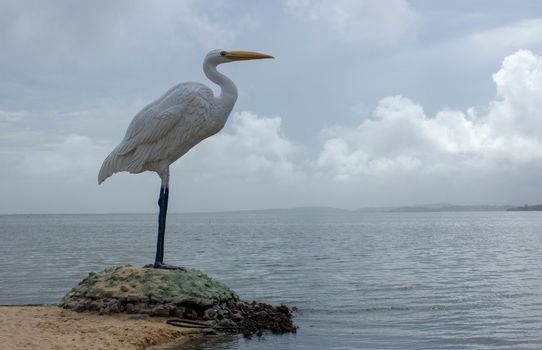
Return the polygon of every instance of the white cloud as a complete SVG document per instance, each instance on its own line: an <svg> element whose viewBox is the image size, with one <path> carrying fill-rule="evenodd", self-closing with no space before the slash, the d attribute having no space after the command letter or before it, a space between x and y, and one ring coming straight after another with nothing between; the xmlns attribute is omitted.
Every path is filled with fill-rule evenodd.
<svg viewBox="0 0 542 350"><path fill-rule="evenodd" d="M281 126L282 121L280 117L260 117L247 111L233 114L229 123L231 123L230 132L224 131L204 141L188 153L183 159L178 162L178 167L198 175L198 179L221 178L257 178L271 176L277 179L293 177L297 169L294 163L299 151L299 147L286 138L283 134Z"/></svg>
<svg viewBox="0 0 542 350"><path fill-rule="evenodd" d="M103 145L97 143L89 137L77 134L70 134L65 136L60 143L44 144L37 145L31 150L22 154L19 164L19 169L21 173L29 175L46 175L58 177L71 178L94 176L109 145Z"/></svg>
<svg viewBox="0 0 542 350"><path fill-rule="evenodd" d="M320 26L319 35L332 31L340 39L350 42L356 42L360 41L380 43L390 43L402 38L411 31L417 16L406 0L373 1L369 0L338 0L334 1L318 0L287 0L285 6L288 13L304 21Z"/></svg>
<svg viewBox="0 0 542 350"><path fill-rule="evenodd" d="M387 176L398 178L407 174L445 178L458 175L462 181L469 181L481 174L499 178L520 167L525 171L529 164L542 161L542 58L529 51L523 50L505 58L501 68L493 77L497 90L497 96L484 113L471 108L467 113L451 110L444 110L431 117L427 116L421 106L407 98L399 96L386 97L380 101L372 116L353 129L337 127L325 129L323 133L325 140L323 148L315 162L318 169L338 180L346 181L369 176Z"/></svg>
<svg viewBox="0 0 542 350"><path fill-rule="evenodd" d="M505 135L512 134L538 139L542 138L542 62L541 58L526 50L521 50L505 58L501 69L492 76L497 88L497 98L492 104L488 117L491 127L497 132Z"/></svg>
<svg viewBox="0 0 542 350"><path fill-rule="evenodd" d="M143 104L136 101L128 104L119 103L115 105L104 102L98 107L81 110L56 110L0 111L0 155L10 153L19 158L28 153L42 150L53 145L59 145L70 135L82 135L101 144L107 144L113 140L120 141L131 118Z"/></svg>
<svg viewBox="0 0 542 350"><path fill-rule="evenodd" d="M506 25L478 32L467 36L466 40L471 50L484 55L490 55L494 56L499 54L504 51L508 52L523 48L527 48L542 44L542 18L534 18L532 19L522 20Z"/></svg>

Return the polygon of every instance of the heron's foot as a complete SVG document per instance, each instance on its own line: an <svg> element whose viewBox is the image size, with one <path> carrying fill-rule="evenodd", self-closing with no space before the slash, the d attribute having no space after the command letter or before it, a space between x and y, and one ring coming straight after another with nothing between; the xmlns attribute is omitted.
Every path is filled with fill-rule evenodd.
<svg viewBox="0 0 542 350"><path fill-rule="evenodd" d="M187 271L187 269L183 267L166 264L158 262L155 262L153 266L153 268L159 269L176 270Z"/></svg>

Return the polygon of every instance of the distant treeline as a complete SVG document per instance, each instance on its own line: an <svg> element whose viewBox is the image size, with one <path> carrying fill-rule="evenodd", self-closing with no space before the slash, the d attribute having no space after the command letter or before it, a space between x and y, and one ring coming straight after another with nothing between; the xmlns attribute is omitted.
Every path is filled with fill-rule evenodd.
<svg viewBox="0 0 542 350"><path fill-rule="evenodd" d="M507 209L509 211L542 211L542 204L538 204L540 205L531 205L533 206L526 205L519 207L515 207Z"/></svg>

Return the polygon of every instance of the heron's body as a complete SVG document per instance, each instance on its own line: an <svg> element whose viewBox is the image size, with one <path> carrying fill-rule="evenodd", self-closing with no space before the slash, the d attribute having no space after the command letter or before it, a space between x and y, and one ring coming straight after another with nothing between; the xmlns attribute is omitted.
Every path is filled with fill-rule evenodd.
<svg viewBox="0 0 542 350"><path fill-rule="evenodd" d="M134 118L128 128L124 138L105 160L99 174L99 184L116 172L125 171L132 173L140 173L144 171L155 171L163 177L167 177L169 166L202 140L219 132L224 126L235 102L232 97L226 102L214 96L212 90L202 84L191 82L178 84L167 91L164 95L141 110Z"/></svg>
<svg viewBox="0 0 542 350"><path fill-rule="evenodd" d="M160 209L157 250L154 268L173 268L163 263L164 247L164 235L169 193L169 166L201 141L219 132L224 126L237 98L237 89L231 80L216 70L218 64L241 60L272 58L272 56L251 52L213 50L207 54L203 64L203 69L207 77L222 88L220 96L214 96L211 89L202 84L192 82L177 84L159 98L142 109L134 118L130 124L122 141L104 161L98 175L98 182L102 183L105 179L117 172L126 171L132 173L151 171L157 172L162 181L159 200Z"/></svg>

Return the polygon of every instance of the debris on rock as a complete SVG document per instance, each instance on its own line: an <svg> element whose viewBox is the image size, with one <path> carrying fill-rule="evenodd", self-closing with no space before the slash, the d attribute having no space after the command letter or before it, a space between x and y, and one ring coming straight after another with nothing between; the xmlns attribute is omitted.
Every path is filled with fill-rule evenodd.
<svg viewBox="0 0 542 350"><path fill-rule="evenodd" d="M245 337L250 338L254 335L261 336L264 332L268 330L275 334L281 334L290 332L296 333L297 329L292 320L292 313L295 309L292 310L285 305L281 305L277 307L263 303L254 301L250 302L240 300L236 301L230 301L216 305L208 309L204 313L204 318L209 318L208 315L213 314L212 320L220 327L224 327L231 328L230 332L241 332Z"/></svg>

